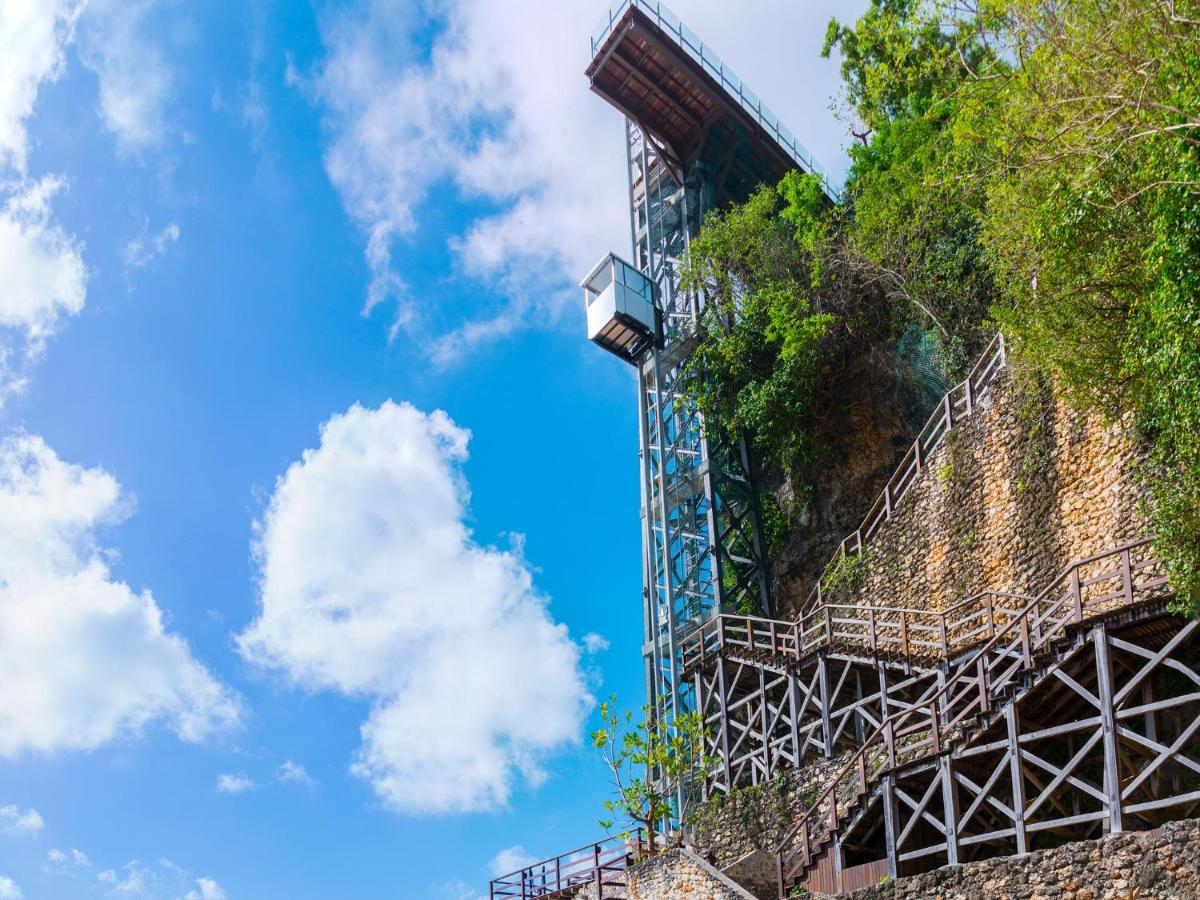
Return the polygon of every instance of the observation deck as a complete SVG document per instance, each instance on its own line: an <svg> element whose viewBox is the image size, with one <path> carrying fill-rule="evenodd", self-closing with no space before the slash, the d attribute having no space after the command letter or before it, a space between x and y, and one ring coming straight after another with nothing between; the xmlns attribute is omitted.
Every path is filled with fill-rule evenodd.
<svg viewBox="0 0 1200 900"><path fill-rule="evenodd" d="M774 184L794 167L820 177L826 195L836 203L841 195L812 156L759 98L685 25L660 3L649 0L619 0L593 33L591 41L593 59L586 71L592 90L655 138L678 171L690 171L695 163L705 164L716 178L714 204L722 205L725 197L744 198L760 183Z"/></svg>

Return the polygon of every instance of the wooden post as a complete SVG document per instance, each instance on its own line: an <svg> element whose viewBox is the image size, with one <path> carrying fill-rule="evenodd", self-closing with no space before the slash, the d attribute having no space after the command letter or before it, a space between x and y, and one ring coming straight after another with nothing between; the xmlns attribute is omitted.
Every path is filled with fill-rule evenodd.
<svg viewBox="0 0 1200 900"><path fill-rule="evenodd" d="M1133 588L1131 569L1131 557L1129 549L1126 549L1121 552L1121 563L1122 585L1126 605L1132 605L1134 601Z"/></svg>
<svg viewBox="0 0 1200 900"><path fill-rule="evenodd" d="M914 442L913 446L915 461L915 474L919 474L921 472L923 465L921 443L920 435Z"/></svg>
<svg viewBox="0 0 1200 900"><path fill-rule="evenodd" d="M1025 802L1023 765L1020 756L1018 709L1015 701L1010 701L1006 708L1006 717L1008 748L1014 817L1014 834L1017 854L1027 853L1027 845L1024 815Z"/></svg>
<svg viewBox="0 0 1200 900"><path fill-rule="evenodd" d="M1091 628L1091 637L1094 648L1097 670L1097 693L1100 704L1100 714L1103 737L1104 757L1104 791L1108 817L1107 824L1109 833L1118 833L1124 830L1121 803L1121 786L1119 773L1118 744L1113 703L1113 677L1106 630L1102 623Z"/></svg>
<svg viewBox="0 0 1200 900"><path fill-rule="evenodd" d="M987 676L985 661L983 654L977 655L977 678L979 691L980 713L986 713L990 708L990 700L988 695Z"/></svg>
<svg viewBox="0 0 1200 900"><path fill-rule="evenodd" d="M969 375L965 382L965 411L968 415L973 412L974 400L974 393L971 376Z"/></svg>
<svg viewBox="0 0 1200 900"><path fill-rule="evenodd" d="M889 722L890 714L888 699L886 668L880 660L877 665L880 687L880 695L881 721L884 725L884 737L888 758L888 768L895 768L895 750L893 736L893 724Z"/></svg>
<svg viewBox="0 0 1200 900"><path fill-rule="evenodd" d="M890 484L885 484L883 495L885 503L885 520L890 520L892 513L892 506Z"/></svg>
<svg viewBox="0 0 1200 900"><path fill-rule="evenodd" d="M802 750L798 728L799 704L797 685L798 675L792 670L787 675L789 706L790 710L789 719L789 732L793 750L794 766L800 768Z"/></svg>
<svg viewBox="0 0 1200 900"><path fill-rule="evenodd" d="M855 675L855 698L856 702L855 717L855 738L857 742L861 744L865 739L866 735L866 727L862 712L861 702L863 698L862 675L860 668L856 667L854 671Z"/></svg>
<svg viewBox="0 0 1200 900"><path fill-rule="evenodd" d="M826 758L831 758L833 754L833 734L830 713L831 699L829 695L829 686L826 655L821 654L818 659L818 681L820 697L824 750Z"/></svg>
<svg viewBox="0 0 1200 900"><path fill-rule="evenodd" d="M719 738L721 746L721 757L725 782L725 786L727 793L733 789L729 748L728 719L728 696L725 675L725 664L723 660L718 660L717 669L717 686L719 694L719 707L720 713Z"/></svg>
<svg viewBox="0 0 1200 900"><path fill-rule="evenodd" d="M1070 585L1071 583L1073 620L1076 623L1083 621L1083 613L1081 591L1079 572L1078 565L1072 569Z"/></svg>
<svg viewBox="0 0 1200 900"><path fill-rule="evenodd" d="M957 865L959 861L958 835L959 813L956 788L954 783L951 756L948 754L941 757L939 765L942 782L942 793L947 850L947 865ZM936 716L933 716L934 722L936 728Z"/></svg>
<svg viewBox="0 0 1200 900"><path fill-rule="evenodd" d="M894 793L894 775L888 774L882 778L882 793L884 820L885 843L887 858L887 873L892 880L898 877L897 827L896 816L896 799Z"/></svg>
<svg viewBox="0 0 1200 900"><path fill-rule="evenodd" d="M767 694L764 669L760 666L758 671L761 718L760 730L763 749L763 756L764 782L769 779L771 774L770 728L769 706Z"/></svg>

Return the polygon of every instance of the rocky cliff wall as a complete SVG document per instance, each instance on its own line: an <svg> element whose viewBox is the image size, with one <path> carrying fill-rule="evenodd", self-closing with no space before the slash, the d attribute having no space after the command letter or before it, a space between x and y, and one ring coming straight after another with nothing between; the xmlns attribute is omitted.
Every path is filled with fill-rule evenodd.
<svg viewBox="0 0 1200 900"><path fill-rule="evenodd" d="M1153 898L1189 900L1200 897L1200 819L1170 822L1153 832L1110 835L1099 840L1067 844L1058 848L1012 857L1005 857L959 866L948 866L931 872L839 895L846 900L985 900L989 898L1021 898L1027 900L1122 900Z"/></svg>
<svg viewBox="0 0 1200 900"><path fill-rule="evenodd" d="M1080 413L1045 383L1003 372L973 414L958 424L925 465L925 470L871 542L862 563L848 567L835 594L839 602L937 610L984 589L1030 594L1040 591L1067 563L1147 534L1141 506L1142 491L1136 473L1142 455L1127 421L1108 422L1097 416ZM804 597L792 594L787 605L792 613Z"/></svg>

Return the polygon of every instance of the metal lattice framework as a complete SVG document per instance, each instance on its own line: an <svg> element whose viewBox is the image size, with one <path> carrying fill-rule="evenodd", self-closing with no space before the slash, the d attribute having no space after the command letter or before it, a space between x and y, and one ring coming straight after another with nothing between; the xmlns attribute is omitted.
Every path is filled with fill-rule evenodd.
<svg viewBox="0 0 1200 900"><path fill-rule="evenodd" d="M631 200L636 264L658 286L664 325L664 347L650 349L638 364L639 419L641 446L646 606L647 688L661 714L673 716L692 706L686 685L679 683L677 641L680 636L726 607L770 610L766 570L749 453L744 441L713 433L684 391L683 368L695 339L703 298L680 288L680 262L699 219L703 190L677 178L651 139L634 124L627 122Z"/></svg>

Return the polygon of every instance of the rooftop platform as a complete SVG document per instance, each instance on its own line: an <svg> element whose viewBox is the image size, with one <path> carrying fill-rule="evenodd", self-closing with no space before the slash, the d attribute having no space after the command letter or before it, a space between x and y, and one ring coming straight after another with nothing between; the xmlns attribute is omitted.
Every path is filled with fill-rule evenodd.
<svg viewBox="0 0 1200 900"><path fill-rule="evenodd" d="M839 192L809 153L744 83L686 26L659 3L651 0L619 0L591 36L593 59L586 71L592 90L656 138L677 164L686 170L699 161L711 167L719 181L718 203L727 198L742 199L760 183L774 184L794 167L821 177L826 194L837 203Z"/></svg>

